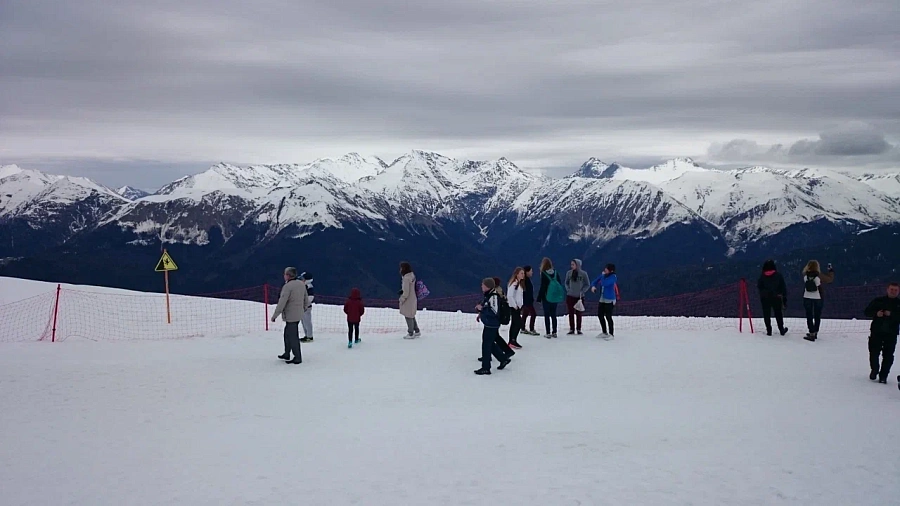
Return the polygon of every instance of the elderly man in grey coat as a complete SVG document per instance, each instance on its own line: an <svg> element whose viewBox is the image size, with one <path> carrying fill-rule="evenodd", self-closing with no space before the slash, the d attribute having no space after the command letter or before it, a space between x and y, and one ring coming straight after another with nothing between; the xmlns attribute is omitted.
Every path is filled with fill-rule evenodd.
<svg viewBox="0 0 900 506"><path fill-rule="evenodd" d="M305 282L298 280L297 268L289 267L284 270L285 284L281 291L278 303L270 321L275 322L279 314L285 322L284 337L285 352L279 358L290 364L302 364L299 333L299 324L308 305L308 296ZM291 360L291 352L295 356Z"/></svg>

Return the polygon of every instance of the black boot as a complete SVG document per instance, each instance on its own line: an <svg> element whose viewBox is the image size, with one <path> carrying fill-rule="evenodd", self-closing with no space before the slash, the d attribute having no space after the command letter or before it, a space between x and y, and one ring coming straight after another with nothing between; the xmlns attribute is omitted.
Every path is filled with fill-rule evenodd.
<svg viewBox="0 0 900 506"><path fill-rule="evenodd" d="M780 331L781 336L785 336L789 329L786 327L785 327L780 330Z"/></svg>
<svg viewBox="0 0 900 506"><path fill-rule="evenodd" d="M289 352L278 356L278 359L285 360L290 360L290 354Z"/></svg>
<svg viewBox="0 0 900 506"><path fill-rule="evenodd" d="M481 369L476 370L473 372L477 375L491 375L491 371L488 369L481 368Z"/></svg>
<svg viewBox="0 0 900 506"><path fill-rule="evenodd" d="M498 370L502 370L506 368L506 366L510 364L511 363L511 359L510 358L506 358L506 359L502 361L500 365L498 366Z"/></svg>
<svg viewBox="0 0 900 506"><path fill-rule="evenodd" d="M874 381L877 379L878 375L878 371L877 370L873 370L870 372L869 379L873 381Z"/></svg>

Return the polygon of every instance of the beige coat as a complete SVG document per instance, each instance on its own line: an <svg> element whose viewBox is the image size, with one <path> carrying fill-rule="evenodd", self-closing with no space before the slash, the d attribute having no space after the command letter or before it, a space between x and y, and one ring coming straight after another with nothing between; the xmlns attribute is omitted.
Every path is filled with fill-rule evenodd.
<svg viewBox="0 0 900 506"><path fill-rule="evenodd" d="M308 294L305 282L297 279L292 279L285 284L281 291L278 303L271 318L273 322L280 314L285 322L300 322L308 305Z"/></svg>
<svg viewBox="0 0 900 506"><path fill-rule="evenodd" d="M399 309L401 314L407 318L415 318L417 310L417 298L415 290L416 278L414 273L406 273L402 279L402 293L399 299Z"/></svg>

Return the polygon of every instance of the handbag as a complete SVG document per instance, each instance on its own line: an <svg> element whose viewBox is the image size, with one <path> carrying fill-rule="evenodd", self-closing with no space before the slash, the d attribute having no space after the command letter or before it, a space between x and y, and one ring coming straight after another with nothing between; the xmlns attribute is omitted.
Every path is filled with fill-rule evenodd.
<svg viewBox="0 0 900 506"><path fill-rule="evenodd" d="M577 303L574 305L574 309L578 312L583 312L585 311L585 307L583 303L583 299L579 299Z"/></svg>

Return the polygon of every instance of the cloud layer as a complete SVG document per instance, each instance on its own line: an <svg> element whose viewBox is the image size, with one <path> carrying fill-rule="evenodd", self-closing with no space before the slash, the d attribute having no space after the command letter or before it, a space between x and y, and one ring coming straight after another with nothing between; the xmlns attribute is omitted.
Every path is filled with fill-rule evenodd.
<svg viewBox="0 0 900 506"><path fill-rule="evenodd" d="M471 158L507 157L526 167L574 167L590 156L624 161L684 155L772 154L784 160L857 159L859 169L886 168L900 136L900 11L893 0L848 3L841 0L721 2L709 0L617 2L574 0L539 2L505 0L407 1L332 0L328 2L268 0L118 1L91 0L30 2L10 0L0 6L0 163L45 164L77 159L88 165L121 167L121 180L147 186L163 184L162 173L144 167L181 167L220 159L240 163L301 162L354 150L390 158L415 147ZM816 136L820 138L777 149L773 145Z"/></svg>

